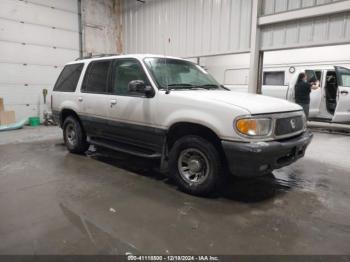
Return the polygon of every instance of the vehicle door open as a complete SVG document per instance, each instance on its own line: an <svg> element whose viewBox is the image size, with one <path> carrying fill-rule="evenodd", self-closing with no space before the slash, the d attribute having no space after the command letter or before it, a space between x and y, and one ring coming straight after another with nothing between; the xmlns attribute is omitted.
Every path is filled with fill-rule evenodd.
<svg viewBox="0 0 350 262"><path fill-rule="evenodd" d="M333 122L350 122L350 70L346 68L342 67L335 66L336 75L338 87L337 89L336 106L335 112L333 118Z"/></svg>
<svg viewBox="0 0 350 262"><path fill-rule="evenodd" d="M309 118L318 118L320 114L320 110L322 98L322 90L323 89L319 88L318 89L312 90L310 94L310 101ZM321 79L321 71L311 70L305 70L305 75L306 73L308 82L312 82L314 83L318 81L319 81L320 85L320 87L322 86Z"/></svg>
<svg viewBox="0 0 350 262"><path fill-rule="evenodd" d="M320 81L320 86L322 86L321 80L322 78L322 72L319 70L307 70L303 71L300 71L293 76L289 84L288 91L286 96L287 100L292 101L290 102L295 102L295 87L299 78L300 74L305 73L309 82L311 81L313 82ZM312 118L316 118L319 116L320 112L321 103L322 97L322 91L320 87L319 89L313 90L310 94L310 106L309 117Z"/></svg>

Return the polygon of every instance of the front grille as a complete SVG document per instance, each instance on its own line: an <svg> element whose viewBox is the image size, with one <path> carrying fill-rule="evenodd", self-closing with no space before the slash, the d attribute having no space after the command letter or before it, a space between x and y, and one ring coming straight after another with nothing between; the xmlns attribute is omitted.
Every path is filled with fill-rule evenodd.
<svg viewBox="0 0 350 262"><path fill-rule="evenodd" d="M302 116L292 116L294 117L282 118L276 120L275 131L275 136L284 136L290 134L296 133L303 130L304 126L304 121Z"/></svg>

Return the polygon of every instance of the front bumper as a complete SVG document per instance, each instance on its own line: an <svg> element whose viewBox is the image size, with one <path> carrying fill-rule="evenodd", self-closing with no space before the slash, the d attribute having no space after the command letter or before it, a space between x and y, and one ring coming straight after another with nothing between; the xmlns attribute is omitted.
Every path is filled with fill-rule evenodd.
<svg viewBox="0 0 350 262"><path fill-rule="evenodd" d="M227 141L222 141L223 149L225 153L228 167L232 174L239 176L250 177L262 175L269 173L274 170L290 164L296 161L300 158L304 156L307 147L312 140L313 134L309 131L307 131L297 137L286 139L279 141L246 143Z"/></svg>

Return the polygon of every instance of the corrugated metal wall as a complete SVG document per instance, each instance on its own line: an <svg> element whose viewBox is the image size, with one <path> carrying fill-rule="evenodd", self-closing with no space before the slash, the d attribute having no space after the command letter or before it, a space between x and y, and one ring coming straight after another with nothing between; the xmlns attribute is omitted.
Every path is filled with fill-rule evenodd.
<svg viewBox="0 0 350 262"><path fill-rule="evenodd" d="M293 48L325 45L338 44L345 44L350 42L350 13L349 11L338 14L303 19L287 22L264 26L262 28L262 50L271 50ZM269 15L304 8L315 7L321 5L327 5L330 11L335 2L341 2L345 0L263 0L263 4L262 11L263 15Z"/></svg>
<svg viewBox="0 0 350 262"><path fill-rule="evenodd" d="M262 9L262 15L269 15L283 12L287 11L300 9L310 7L326 4L339 1L345 1L343 0L263 0Z"/></svg>
<svg viewBox="0 0 350 262"><path fill-rule="evenodd" d="M18 120L29 116L34 116L41 115L44 108L43 104L42 91L45 87L50 92L62 68L65 63L78 57L79 55L78 9L77 0L29 0L25 1L11 0L0 0L0 97L4 97L5 101L6 110L16 110L16 115ZM50 100L48 95L47 99Z"/></svg>
<svg viewBox="0 0 350 262"><path fill-rule="evenodd" d="M184 57L191 57L211 55L215 54L234 53L249 51L250 43L251 14L252 0L148 0L143 3L132 0L123 0L124 49L125 53L159 53ZM262 27L262 50L272 50L311 46L350 43L350 16L348 12L329 16L307 19L266 26ZM262 15L268 15L327 4L331 7L332 3L346 0L262 0Z"/></svg>
<svg viewBox="0 0 350 262"><path fill-rule="evenodd" d="M313 18L273 25L264 27L262 31L262 50L271 50L301 47L326 45L335 44L341 44L350 43L350 12L317 18Z"/></svg>
<svg viewBox="0 0 350 262"><path fill-rule="evenodd" d="M233 52L241 52L248 51L250 46L251 11L252 0L147 0L144 4L137 1L123 0L123 9L124 43L126 53L157 53L185 57L190 57Z"/></svg>

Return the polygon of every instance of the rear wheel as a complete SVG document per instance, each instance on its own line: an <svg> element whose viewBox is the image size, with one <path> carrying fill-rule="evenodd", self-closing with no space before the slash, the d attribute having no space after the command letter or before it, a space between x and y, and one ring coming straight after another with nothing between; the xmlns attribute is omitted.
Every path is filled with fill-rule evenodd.
<svg viewBox="0 0 350 262"><path fill-rule="evenodd" d="M181 190L194 195L206 195L214 191L218 186L222 180L223 175L221 174L222 170L222 164L218 150L208 141L198 136L186 136L176 141L169 154L169 166L171 175Z"/></svg>
<svg viewBox="0 0 350 262"><path fill-rule="evenodd" d="M68 116L65 120L63 126L63 133L64 141L68 150L72 153L81 154L88 150L89 146L89 145L86 140L86 136L80 123L76 118L72 116Z"/></svg>

